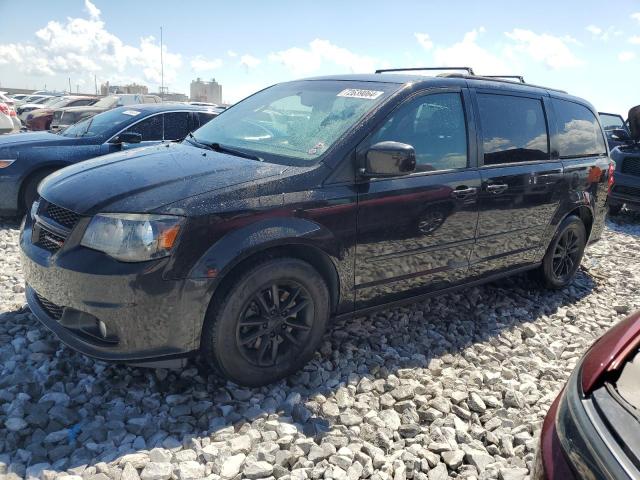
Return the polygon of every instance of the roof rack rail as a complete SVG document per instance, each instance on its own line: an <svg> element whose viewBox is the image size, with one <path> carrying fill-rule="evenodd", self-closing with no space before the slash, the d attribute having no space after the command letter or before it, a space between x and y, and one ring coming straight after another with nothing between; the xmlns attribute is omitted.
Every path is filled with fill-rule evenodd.
<svg viewBox="0 0 640 480"><path fill-rule="evenodd" d="M480 75L487 78L508 79L515 79L519 81L521 83L526 83L523 76L515 75Z"/></svg>
<svg viewBox="0 0 640 480"><path fill-rule="evenodd" d="M465 71L470 75L475 75L473 69L470 67L419 67L415 68L405 68L383 69L378 69L374 72L377 74L391 72L416 71L429 71L452 70L461 70Z"/></svg>

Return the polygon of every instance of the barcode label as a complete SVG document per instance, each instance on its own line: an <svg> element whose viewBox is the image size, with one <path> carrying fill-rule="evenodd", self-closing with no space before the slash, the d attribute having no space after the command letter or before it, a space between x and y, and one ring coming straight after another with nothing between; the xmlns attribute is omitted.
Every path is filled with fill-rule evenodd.
<svg viewBox="0 0 640 480"><path fill-rule="evenodd" d="M360 89L345 89L337 94L338 97L345 97L367 99L376 99L385 92L379 91Z"/></svg>

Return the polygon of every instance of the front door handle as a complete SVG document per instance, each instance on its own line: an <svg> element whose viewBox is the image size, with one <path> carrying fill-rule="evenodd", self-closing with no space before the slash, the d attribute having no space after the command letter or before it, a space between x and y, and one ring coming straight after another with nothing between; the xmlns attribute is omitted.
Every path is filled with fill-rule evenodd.
<svg viewBox="0 0 640 480"><path fill-rule="evenodd" d="M456 198L466 198L470 196L475 195L477 192L477 188L474 187L460 186L451 192L452 196Z"/></svg>
<svg viewBox="0 0 640 480"><path fill-rule="evenodd" d="M508 185L506 184L490 184L492 185L487 185L486 190L491 193L496 194L498 194L502 193L508 189Z"/></svg>

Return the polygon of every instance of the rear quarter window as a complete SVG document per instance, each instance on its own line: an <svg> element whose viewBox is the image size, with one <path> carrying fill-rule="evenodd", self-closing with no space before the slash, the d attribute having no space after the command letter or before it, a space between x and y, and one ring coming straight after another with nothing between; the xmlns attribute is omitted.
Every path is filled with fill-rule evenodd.
<svg viewBox="0 0 640 480"><path fill-rule="evenodd" d="M599 124L593 112L583 105L569 101L558 99L552 99L557 121L557 132L555 140L559 153L560 158L573 158L587 156L606 155L605 141Z"/></svg>

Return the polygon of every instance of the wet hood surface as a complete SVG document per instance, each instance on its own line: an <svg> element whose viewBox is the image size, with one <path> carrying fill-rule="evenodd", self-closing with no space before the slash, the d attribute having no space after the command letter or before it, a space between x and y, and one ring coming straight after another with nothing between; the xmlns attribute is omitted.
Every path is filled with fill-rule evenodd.
<svg viewBox="0 0 640 480"><path fill-rule="evenodd" d="M288 167L266 163L205 150L191 146L172 143L115 153L67 167L51 175L40 185L39 192L46 200L81 214L94 214L100 212L122 212L139 213L150 212L168 204L199 194L279 175Z"/></svg>
<svg viewBox="0 0 640 480"><path fill-rule="evenodd" d="M39 131L37 132L23 132L0 136L0 151L17 147L21 148L33 146L38 147L64 145L69 145L79 141L79 139L74 137L66 137L62 135L52 133L45 131ZM88 141L89 137L83 139L83 141Z"/></svg>

